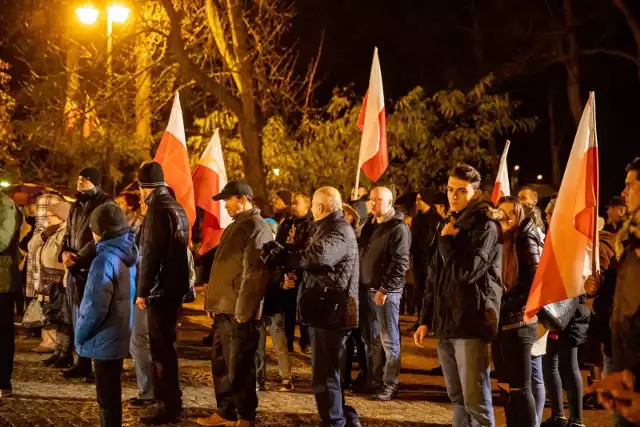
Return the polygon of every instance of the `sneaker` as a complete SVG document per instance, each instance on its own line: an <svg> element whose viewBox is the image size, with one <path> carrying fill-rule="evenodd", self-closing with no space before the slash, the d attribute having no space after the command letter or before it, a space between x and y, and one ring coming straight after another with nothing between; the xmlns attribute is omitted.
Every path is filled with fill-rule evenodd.
<svg viewBox="0 0 640 427"><path fill-rule="evenodd" d="M548 419L541 424L541 427L567 427L568 423L567 419L563 417L553 417Z"/></svg>
<svg viewBox="0 0 640 427"><path fill-rule="evenodd" d="M389 401L393 399L397 394L397 390L395 387L383 386L379 391L374 394L373 398L376 400L385 401Z"/></svg>
<svg viewBox="0 0 640 427"><path fill-rule="evenodd" d="M0 398L6 398L11 397L13 396L12 389L0 389Z"/></svg>
<svg viewBox="0 0 640 427"><path fill-rule="evenodd" d="M146 416L140 417L140 422L146 425L158 425L169 424L178 422L179 418L180 418L179 411L173 412L167 411L164 407L160 407L148 415Z"/></svg>
<svg viewBox="0 0 640 427"><path fill-rule="evenodd" d="M237 427L253 427L256 425L255 422L256 421L239 420L235 425Z"/></svg>
<svg viewBox="0 0 640 427"><path fill-rule="evenodd" d="M294 389L292 379L284 379L281 384L279 391L284 392L292 392Z"/></svg>
<svg viewBox="0 0 640 427"><path fill-rule="evenodd" d="M225 419L221 417L218 413L215 413L209 417L203 418L199 418L195 421L198 425L210 427L235 427L239 421L234 421Z"/></svg>
<svg viewBox="0 0 640 427"><path fill-rule="evenodd" d="M127 402L130 406L139 407L145 407L150 405L154 403L154 399L148 399L132 398L127 401Z"/></svg>
<svg viewBox="0 0 640 427"><path fill-rule="evenodd" d="M67 356L61 356L50 365L51 367L59 369L66 369L70 368L73 364L73 356L69 355L65 355Z"/></svg>
<svg viewBox="0 0 640 427"><path fill-rule="evenodd" d="M258 383L257 381L256 386L256 392L265 391L266 391L266 385L263 383Z"/></svg>
<svg viewBox="0 0 640 427"><path fill-rule="evenodd" d="M583 398L583 408L586 410L601 410L605 409L599 402L597 396L597 394L593 393L588 393L590 394L586 394Z"/></svg>

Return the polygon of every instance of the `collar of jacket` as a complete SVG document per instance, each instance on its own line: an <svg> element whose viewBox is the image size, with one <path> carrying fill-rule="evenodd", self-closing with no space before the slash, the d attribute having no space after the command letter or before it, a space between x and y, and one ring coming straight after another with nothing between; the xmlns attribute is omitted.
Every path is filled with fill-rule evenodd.
<svg viewBox="0 0 640 427"><path fill-rule="evenodd" d="M393 219L396 219L404 221L404 215L402 212L396 211L396 209L392 207L385 215L381 220L378 220L378 218L374 216L373 220L379 224L382 224L387 222Z"/></svg>
<svg viewBox="0 0 640 427"><path fill-rule="evenodd" d="M254 207L246 211L240 213L235 216L234 221L236 223L245 221L252 217L256 216L260 216L261 212L260 209Z"/></svg>
<svg viewBox="0 0 640 427"><path fill-rule="evenodd" d="M318 227L319 226L325 223L331 222L341 218L345 218L342 210L337 211L330 214L326 217L318 221L317 222Z"/></svg>
<svg viewBox="0 0 640 427"><path fill-rule="evenodd" d="M165 186L159 186L153 190L145 200L144 202L147 206L151 204L158 195L163 194L169 194L168 188Z"/></svg>
<svg viewBox="0 0 640 427"><path fill-rule="evenodd" d="M99 195L104 193L104 192L101 186L97 186L92 189L88 191L84 192L79 192L76 194L76 198L80 201L84 202L95 198Z"/></svg>
<svg viewBox="0 0 640 427"><path fill-rule="evenodd" d="M457 229L468 229L473 227L475 222L479 217L483 217L489 219L487 213L489 209L493 209L492 205L488 202L480 199L477 199L470 202L457 219L455 224Z"/></svg>

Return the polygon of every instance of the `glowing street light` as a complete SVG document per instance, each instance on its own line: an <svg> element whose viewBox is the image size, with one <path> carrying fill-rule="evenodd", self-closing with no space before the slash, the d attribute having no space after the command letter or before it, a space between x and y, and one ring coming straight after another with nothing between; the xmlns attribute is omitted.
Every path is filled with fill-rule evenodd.
<svg viewBox="0 0 640 427"><path fill-rule="evenodd" d="M128 18L130 13L130 9L126 8L127 7L117 5L113 5L108 8L108 19L113 22L120 23L124 23Z"/></svg>
<svg viewBox="0 0 640 427"><path fill-rule="evenodd" d="M276 168L277 169L273 169L273 172L275 176L280 176L280 171L281 173L280 169Z"/></svg>
<svg viewBox="0 0 640 427"><path fill-rule="evenodd" d="M100 12L95 8L91 6L86 6L88 7L84 7L76 9L76 13L78 18L81 22L86 25L93 25L96 21Z"/></svg>
<svg viewBox="0 0 640 427"><path fill-rule="evenodd" d="M537 180L540 181L543 179L543 175L539 174L541 175L537 175Z"/></svg>
<svg viewBox="0 0 640 427"><path fill-rule="evenodd" d="M10 183L7 181L0 181L0 187L2 188L6 188L10 187Z"/></svg>
<svg viewBox="0 0 640 427"><path fill-rule="evenodd" d="M515 171L519 171L520 170L520 166L519 165L515 165L514 168Z"/></svg>

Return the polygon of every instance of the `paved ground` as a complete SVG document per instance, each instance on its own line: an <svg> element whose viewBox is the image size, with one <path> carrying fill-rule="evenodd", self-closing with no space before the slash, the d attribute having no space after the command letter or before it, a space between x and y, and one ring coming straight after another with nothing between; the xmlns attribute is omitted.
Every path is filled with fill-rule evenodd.
<svg viewBox="0 0 640 427"><path fill-rule="evenodd" d="M21 337L18 342L14 376L14 397L0 402L0 427L63 426L74 427L99 425L97 404L95 400L95 387L78 380L63 380L55 370L42 367L41 360L46 357L31 352L39 340ZM442 377L430 377L424 372L437 365L435 342L431 341L428 349L419 349L411 343L409 333L403 333L403 364L399 400L383 403L371 401L365 396L347 396L347 402L356 408L362 418L362 425L375 427L444 426L451 425L451 412ZM181 378L185 410L180 426L194 426L196 417L209 414L215 407L210 368L210 349L201 345L200 340L205 335L209 321L199 309L201 305L195 303L184 310L179 335ZM292 353L295 393L277 392L277 373L274 354L270 352L267 391L260 393L259 420L261 426L318 426L320 420L315 414L315 406L310 386L311 370L309 356ZM124 400L136 394L135 374L131 360L127 360L123 378ZM611 426L609 415L602 411L588 411L585 424L589 427ZM139 427L140 410L124 406L124 426ZM502 407L497 407L496 412L499 427L505 425ZM402 328L406 332L412 319L403 317Z"/></svg>

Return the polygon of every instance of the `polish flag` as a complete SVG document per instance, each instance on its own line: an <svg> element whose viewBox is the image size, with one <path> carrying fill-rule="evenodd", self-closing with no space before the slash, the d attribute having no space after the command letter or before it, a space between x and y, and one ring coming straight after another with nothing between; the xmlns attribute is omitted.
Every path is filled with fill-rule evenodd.
<svg viewBox="0 0 640 427"><path fill-rule="evenodd" d="M227 183L227 179L219 133L217 129L209 144L203 153L193 173L193 182L195 193L195 204L205 211L202 234L202 242L199 253L202 255L219 245L223 231L231 222L231 218L223 205L223 201L214 201L213 196L219 194Z"/></svg>
<svg viewBox="0 0 640 427"><path fill-rule="evenodd" d="M189 159L186 142L182 112L178 93L176 93L168 125L166 130L163 135L162 139L154 160L162 165L166 183L172 188L175 193L177 201L181 204L185 211L189 221L190 227L190 234L196 217L193 184L191 177L191 173Z"/></svg>
<svg viewBox="0 0 640 427"><path fill-rule="evenodd" d="M381 71L378 56L378 49L375 47L373 62L370 77L369 88L365 97L358 119L358 127L363 131L361 142L358 165L358 172L361 167L367 177L375 182L382 176L388 165L388 155L386 131L386 118Z"/></svg>
<svg viewBox="0 0 640 427"><path fill-rule="evenodd" d="M525 321L530 320L545 305L578 296L584 293L584 283L588 275L599 269L597 253L597 212L599 193L599 181L598 150L595 115L595 94L591 92L588 102L584 110L565 171L540 262L534 279L525 310Z"/></svg>
<svg viewBox="0 0 640 427"><path fill-rule="evenodd" d="M491 199L494 205L497 205L499 200L503 196L511 196L510 189L509 178L508 173L507 158L510 145L510 141L507 140L500 162L498 172Z"/></svg>

